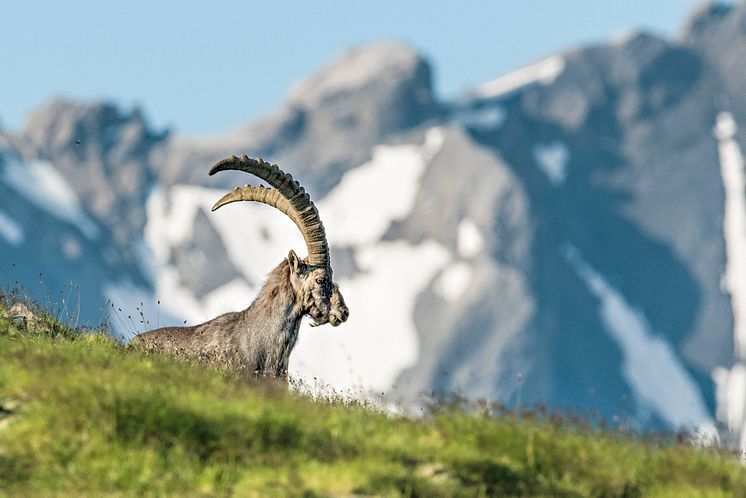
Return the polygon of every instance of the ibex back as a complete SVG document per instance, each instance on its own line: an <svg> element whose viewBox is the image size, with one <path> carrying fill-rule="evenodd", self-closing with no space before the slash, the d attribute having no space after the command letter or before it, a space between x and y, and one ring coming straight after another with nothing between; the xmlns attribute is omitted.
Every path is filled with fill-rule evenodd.
<svg viewBox="0 0 746 498"><path fill-rule="evenodd" d="M272 271L252 304L244 311L227 313L201 324L187 327L165 327L141 334L132 339L130 344L194 359L221 366L243 373L274 377L286 377L290 355L295 345L301 320L306 315L310 316L314 325L330 324L337 326L347 320L349 312L338 286L334 283L325 231L316 208L303 188L287 173L259 159L250 159L244 155L240 158L233 156L218 163L210 170L210 174L226 170L241 170L255 175L268 183L272 188L246 186L237 188L220 199L213 207L213 211L226 204L238 201L256 201L275 207L290 217L302 232L308 251L308 258L302 259L293 251Z"/></svg>

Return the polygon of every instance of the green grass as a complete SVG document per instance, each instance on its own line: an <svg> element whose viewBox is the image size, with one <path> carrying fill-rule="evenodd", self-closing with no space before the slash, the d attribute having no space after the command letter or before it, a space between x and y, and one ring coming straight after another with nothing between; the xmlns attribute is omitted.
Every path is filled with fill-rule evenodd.
<svg viewBox="0 0 746 498"><path fill-rule="evenodd" d="M102 335L77 333L58 327L56 335L19 331L0 315L0 496L161 496L343 496L358 495L393 496L633 496L746 496L746 472L729 453L658 440L642 440L610 431L595 430L538 419L504 415L496 418L447 409L421 420L392 417L361 406L316 402L273 386L248 384L223 373L125 349Z"/></svg>

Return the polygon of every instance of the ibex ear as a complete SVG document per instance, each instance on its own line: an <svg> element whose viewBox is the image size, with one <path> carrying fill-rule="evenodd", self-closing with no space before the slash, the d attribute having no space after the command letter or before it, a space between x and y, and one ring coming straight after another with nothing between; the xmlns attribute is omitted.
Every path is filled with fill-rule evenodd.
<svg viewBox="0 0 746 498"><path fill-rule="evenodd" d="M291 269L295 274L299 274L303 271L304 267L304 263L291 248L288 254L287 259Z"/></svg>

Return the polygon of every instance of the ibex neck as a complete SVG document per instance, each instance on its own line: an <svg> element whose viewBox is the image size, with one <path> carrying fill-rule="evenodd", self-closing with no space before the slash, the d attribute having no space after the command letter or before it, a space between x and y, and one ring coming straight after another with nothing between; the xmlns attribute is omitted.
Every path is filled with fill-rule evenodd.
<svg viewBox="0 0 746 498"><path fill-rule="evenodd" d="M299 320L302 315L302 309L298 302L290 280L290 268L286 260L275 267L270 273L267 278L259 293L250 307L271 310L272 316L282 316L288 318L296 315Z"/></svg>
<svg viewBox="0 0 746 498"><path fill-rule="evenodd" d="M296 296L290 280L290 268L285 260L268 275L267 280L254 301L244 313L247 333L244 349L248 358L253 358L252 363L257 373L273 376L282 376L287 372L289 356L296 342L298 331L303 314L303 309Z"/></svg>

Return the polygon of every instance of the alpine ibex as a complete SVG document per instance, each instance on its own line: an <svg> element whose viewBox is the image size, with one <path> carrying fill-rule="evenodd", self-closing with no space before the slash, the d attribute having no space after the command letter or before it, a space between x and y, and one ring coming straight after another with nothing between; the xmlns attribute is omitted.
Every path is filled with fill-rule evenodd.
<svg viewBox="0 0 746 498"><path fill-rule="evenodd" d="M210 175L227 170L239 170L255 175L269 184L272 188L247 186L237 188L217 201L212 210L237 201L256 201L272 206L289 216L301 231L308 249L308 258L302 259L293 251L271 272L256 298L245 311L226 313L199 325L182 327L166 327L143 333L132 339L131 344L140 345L146 348L196 359L244 373L273 377L286 377L290 353L294 347L302 318L308 314L313 320L313 325L331 324L337 326L346 321L349 313L337 284L333 282L329 250L324 228L315 205L300 184L276 165L272 165L260 159L251 159L244 155L240 158L233 156L217 163L210 171Z"/></svg>

